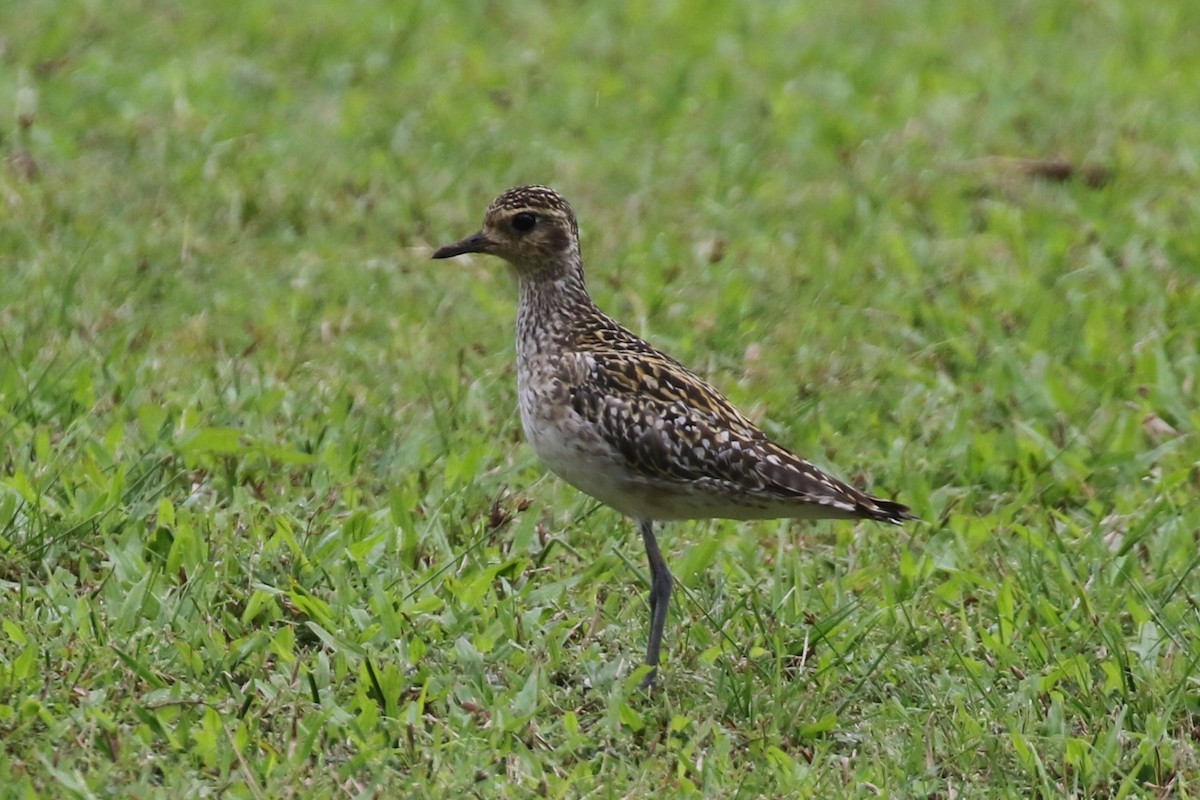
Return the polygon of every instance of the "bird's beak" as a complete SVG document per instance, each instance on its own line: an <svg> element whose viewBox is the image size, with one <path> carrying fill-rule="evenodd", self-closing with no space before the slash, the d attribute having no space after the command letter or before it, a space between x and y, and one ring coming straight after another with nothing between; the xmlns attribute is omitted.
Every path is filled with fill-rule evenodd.
<svg viewBox="0 0 1200 800"><path fill-rule="evenodd" d="M432 259L445 259L468 253L490 253L496 244L482 232L482 230L455 243L440 248L432 254Z"/></svg>

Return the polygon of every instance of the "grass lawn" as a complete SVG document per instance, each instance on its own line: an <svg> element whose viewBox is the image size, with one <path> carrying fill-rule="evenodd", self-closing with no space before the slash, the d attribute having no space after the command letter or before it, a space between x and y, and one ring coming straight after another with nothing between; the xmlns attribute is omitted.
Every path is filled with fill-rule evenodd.
<svg viewBox="0 0 1200 800"><path fill-rule="evenodd" d="M1197 797L1200 793L1200 281L1200 5L1159 2L713 4L341 2L334 3L21 0L0 7L0 797ZM554 185L578 210L592 291L605 310L712 380L774 437L863 487L908 502L926 522L901 529L855 522L676 523L660 535L679 584L668 622L662 692L636 690L648 623L645 558L634 525L544 473L521 436L513 364L514 281L498 260L429 261L432 248L474 231L494 194L524 181Z"/></svg>

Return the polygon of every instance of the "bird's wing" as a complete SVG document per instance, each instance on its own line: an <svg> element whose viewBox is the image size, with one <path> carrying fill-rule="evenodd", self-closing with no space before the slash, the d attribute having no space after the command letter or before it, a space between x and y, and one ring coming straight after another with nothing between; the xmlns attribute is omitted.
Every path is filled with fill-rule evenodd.
<svg viewBox="0 0 1200 800"><path fill-rule="evenodd" d="M575 351L586 377L571 389L571 404L624 458L629 467L651 480L721 486L725 491L824 506L834 515L861 516L896 522L907 515L906 507L871 497L834 478L769 439L716 390L674 360L622 329L605 331L598 341L581 340Z"/></svg>

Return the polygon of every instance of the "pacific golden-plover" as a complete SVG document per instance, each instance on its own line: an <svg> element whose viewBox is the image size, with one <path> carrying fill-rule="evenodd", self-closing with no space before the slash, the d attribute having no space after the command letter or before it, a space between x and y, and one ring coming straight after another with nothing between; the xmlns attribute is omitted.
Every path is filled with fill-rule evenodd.
<svg viewBox="0 0 1200 800"><path fill-rule="evenodd" d="M604 314L593 302L585 286L577 221L571 206L556 192L544 186L526 185L503 192L487 209L481 230L432 254L437 260L474 252L495 255L510 263L518 279L517 354L519 412L526 437L547 467L574 487L638 521L649 561L651 619L646 661L651 668L643 686L654 684L673 579L653 533L653 521L710 518L738 519L815 518L869 519L899 524L914 517L905 505L871 496L841 482L771 440L708 383Z"/></svg>

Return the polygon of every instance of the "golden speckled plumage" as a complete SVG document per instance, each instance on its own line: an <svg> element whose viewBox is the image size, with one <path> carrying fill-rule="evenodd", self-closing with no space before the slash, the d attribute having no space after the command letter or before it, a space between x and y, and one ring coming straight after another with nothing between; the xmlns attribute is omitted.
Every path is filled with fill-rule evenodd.
<svg viewBox="0 0 1200 800"><path fill-rule="evenodd" d="M639 521L651 565L651 640L646 663L655 668L672 580L652 532L653 520L723 517L736 519L797 518L862 518L896 523L915 518L902 504L872 497L832 477L771 440L709 384L605 315L592 301L585 287L576 217L566 200L546 186L521 186L503 193L489 206L480 232L434 253L436 259L474 252L494 254L506 260L516 272L520 288L517 329L519 407L526 436L547 466L577 488Z"/></svg>

